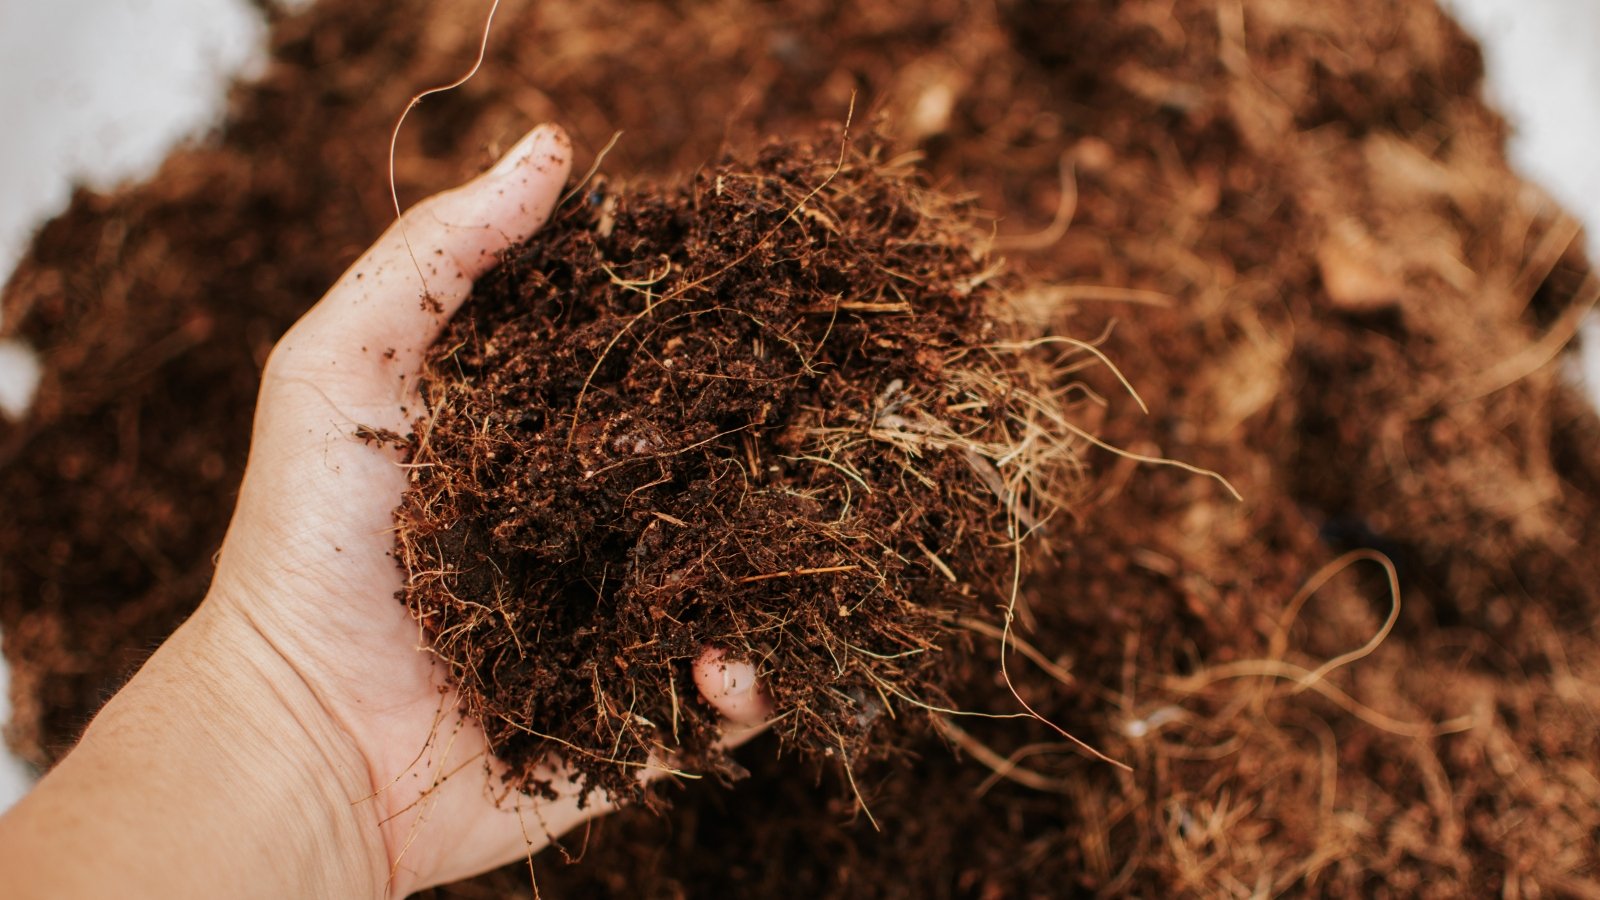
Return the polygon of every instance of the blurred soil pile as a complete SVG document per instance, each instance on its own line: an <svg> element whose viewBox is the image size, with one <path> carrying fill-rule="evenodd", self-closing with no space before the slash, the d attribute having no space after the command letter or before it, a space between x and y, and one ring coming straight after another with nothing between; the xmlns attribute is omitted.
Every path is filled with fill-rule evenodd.
<svg viewBox="0 0 1600 900"><path fill-rule="evenodd" d="M414 199L477 171L534 121L561 120L591 154L624 129L604 169L633 176L691 173L727 147L841 121L853 92L947 189L972 192L1002 219L996 246L1030 279L1055 285L1037 308L1062 333L1099 335L1153 412L1114 407L1099 431L1112 445L1221 470L1243 493L1242 504L1206 479L1101 453L1091 509L1019 606L1018 688L1033 707L1133 769L1127 774L1075 754L1042 724L960 718L901 760L856 772L876 832L837 773L776 757L769 739L737 754L753 775L732 788L676 788L671 816L625 812L568 841L576 866L552 852L537 860L541 889L555 896L975 897L1105 895L1559 896L1600 894L1600 652L1593 626L1600 609L1600 422L1561 375L1562 353L1600 288L1578 253L1577 224L1505 167L1503 122L1477 97L1482 63L1470 39L1428 2L1243 0L628 4L506 2L484 71L458 92L426 103L401 137L400 195ZM177 153L153 181L108 197L84 194L40 235L5 295L5 327L43 350L46 378L31 419L0 430L0 627L14 672L12 746L47 765L123 677L203 595L244 459L258 367L274 339L388 222L387 137L412 92L454 78L473 58L487 5L330 0L275 23L273 68L237 95L218 139ZM1014 712L993 642L979 642L950 698L963 710ZM443 891L464 898L531 894L525 866ZM1403 601L1396 610L1383 561L1392 561Z"/></svg>

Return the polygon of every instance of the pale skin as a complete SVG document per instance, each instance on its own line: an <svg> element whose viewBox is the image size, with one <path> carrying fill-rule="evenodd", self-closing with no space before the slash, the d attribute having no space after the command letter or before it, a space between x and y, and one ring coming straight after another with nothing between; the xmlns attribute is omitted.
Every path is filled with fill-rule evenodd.
<svg viewBox="0 0 1600 900"><path fill-rule="evenodd" d="M395 598L403 577L391 556L391 515L407 480L396 451L355 439L358 426L407 433L421 406L415 387L423 353L502 249L531 235L549 218L570 171L571 143L557 127L540 126L517 143L495 167L470 183L420 203L384 235L280 341L264 369L248 466L211 589L202 605L92 721L76 748L0 821L0 872L8 897L397 897L481 872L538 851L555 837L611 807L602 796L581 809L569 784L559 801L535 801L504 789L482 729L463 718L416 625ZM696 662L695 680L703 698L726 719L731 743L749 735L770 714L752 668L709 650Z"/></svg>

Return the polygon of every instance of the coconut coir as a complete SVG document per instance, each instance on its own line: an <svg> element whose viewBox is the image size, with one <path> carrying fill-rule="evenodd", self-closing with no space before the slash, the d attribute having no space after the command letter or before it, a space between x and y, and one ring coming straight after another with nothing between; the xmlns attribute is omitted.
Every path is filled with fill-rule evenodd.
<svg viewBox="0 0 1600 900"><path fill-rule="evenodd" d="M1575 223L1506 166L1504 122L1482 102L1479 51L1433 3L1388 1L1078 0L505 4L480 77L425 106L402 133L397 173L404 199L460 183L534 121L558 120L592 153L625 128L604 169L631 176L692 172L728 145L839 120L855 92L942 185L979 194L1029 278L1060 284L1049 313L1083 336L1119 320L1105 346L1151 406L1148 420L1125 407L1101 426L1108 441L1225 470L1246 502L1169 472L1106 464L1079 529L1019 597L1017 634L1074 679L1018 678L1017 690L1047 717L1134 767L1115 775L1033 720L960 720L971 742L953 755L944 734L900 742L901 763L855 773L882 833L866 824L838 770L813 771L763 738L736 753L753 775L730 788L669 785L671 816L631 809L596 822L577 866L549 853L534 860L545 896L989 897L1074 895L1585 896L1600 886L1594 721L1599 714L1600 423L1561 375L1559 349L1595 293ZM40 235L6 293L5 330L41 348L47 369L35 412L0 435L0 623L13 673L12 745L43 764L61 754L106 695L202 597L244 462L259 364L275 339L391 220L386 149L394 118L418 88L454 79L475 57L487 4L326 0L274 22L272 66L240 90L218 136L175 153L154 180L105 197L84 193ZM1380 647L1303 688L1300 678L1372 640L1393 606L1381 569L1361 561L1294 608L1297 592L1347 548L1388 554L1401 574L1401 612ZM1017 708L982 640L947 688L959 708L1001 713ZM525 866L440 891L459 897L530 897Z"/></svg>
<svg viewBox="0 0 1600 900"><path fill-rule="evenodd" d="M1033 570L1031 550L1081 489L1078 436L1050 374L1086 355L1086 344L1028 334L1008 311L1007 283L970 206L923 187L906 159L884 161L882 139L824 145L771 144L749 161L728 159L675 186L591 184L482 280L428 355L423 387L429 410L408 442L411 485L397 514L399 551L409 577L402 595L519 787L533 787L547 757L560 756L588 788L631 797L640 791L637 769L666 758L691 769L712 763L718 723L695 691L690 664L707 647L755 662L774 706L774 729L788 746L845 763L888 752L878 726L948 705L949 652L967 622L998 632L1010 587Z"/></svg>

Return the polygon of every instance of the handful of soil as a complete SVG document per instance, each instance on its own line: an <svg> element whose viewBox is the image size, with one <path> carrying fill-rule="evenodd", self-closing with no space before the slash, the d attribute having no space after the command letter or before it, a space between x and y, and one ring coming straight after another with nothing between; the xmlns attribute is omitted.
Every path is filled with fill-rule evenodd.
<svg viewBox="0 0 1600 900"><path fill-rule="evenodd" d="M790 748L851 763L893 749L880 726L948 703L941 685L954 635L1000 621L1032 538L1080 492L1083 433L1072 425L1058 367L1085 345L1030 333L1011 310L1000 268L971 205L920 186L909 158L887 160L877 139L852 145L841 138L824 144L770 144L751 161L723 160L680 185L592 183L570 198L544 229L485 276L429 355L423 386L428 408L410 441L412 484L397 512L399 553L409 577L402 596L460 687L464 712L482 724L518 788L549 793L536 767L556 753L589 790L639 797L636 768L670 756L679 766L732 774L715 748L719 723L695 691L690 666L708 646L755 663L777 711L773 727Z"/></svg>

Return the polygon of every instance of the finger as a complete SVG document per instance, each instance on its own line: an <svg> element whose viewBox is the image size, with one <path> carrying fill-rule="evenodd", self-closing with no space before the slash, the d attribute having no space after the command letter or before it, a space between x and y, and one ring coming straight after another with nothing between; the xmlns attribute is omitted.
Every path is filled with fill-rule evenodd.
<svg viewBox="0 0 1600 900"><path fill-rule="evenodd" d="M702 695L733 728L728 729L730 735L763 723L773 714L770 699L759 685L755 667L751 662L731 660L722 648L711 648L702 653L694 665L694 680Z"/></svg>
<svg viewBox="0 0 1600 900"><path fill-rule="evenodd" d="M462 854L473 862L466 868L448 870L453 880L536 851L584 822L611 812L623 805L603 789L591 793L580 807L577 773L555 754L536 769L536 779L550 785L558 793L555 801L544 799L507 788L507 767L494 759L483 787L483 795L497 812L482 824L490 833L475 833L464 845L472 849ZM762 731L771 715L771 701L759 684L755 667L749 662L728 660L723 650L710 648L694 664L694 679L698 690L724 718L723 734L717 745L725 750L737 747ZM642 785L682 772L671 758L653 755L635 774ZM427 883L440 883L446 879L436 877Z"/></svg>
<svg viewBox="0 0 1600 900"><path fill-rule="evenodd" d="M402 371L415 371L423 350L435 340L441 328L470 293L474 280L492 268L505 248L527 239L548 219L559 198L571 168L571 141L557 125L542 125L529 132L488 171L463 186L428 198L405 213L340 279L294 330L303 342L350 351L362 346L392 362Z"/></svg>

